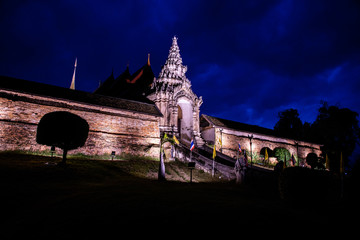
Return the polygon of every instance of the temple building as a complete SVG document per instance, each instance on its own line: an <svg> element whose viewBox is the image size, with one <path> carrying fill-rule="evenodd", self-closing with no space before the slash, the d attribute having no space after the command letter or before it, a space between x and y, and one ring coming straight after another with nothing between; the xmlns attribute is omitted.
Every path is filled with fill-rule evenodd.
<svg viewBox="0 0 360 240"><path fill-rule="evenodd" d="M219 156L229 162L222 168L233 172L234 159L239 151L239 145L250 154L251 159L261 158L266 150L271 158L276 158L274 153L278 148L286 149L290 155L294 155L297 163L304 163L309 156L318 158L321 152L320 145L299 140L288 139L277 136L273 130L210 116L204 114L200 116L200 108L203 102L202 97L198 97L191 88L191 81L186 77L187 67L183 64L177 38L173 37L168 56L157 78L152 71L149 54L146 64L132 74L128 67L116 78L113 73L92 93L75 90L75 71L70 89L8 77L0 76L0 151L7 150L25 150L42 151L49 148L36 143L36 131L38 123L45 114L56 111L69 111L85 119L89 125L89 136L83 148L72 151L87 154L108 154L112 152L138 154L155 157L159 156L161 138L166 133L170 136L175 135L182 143L175 149L178 155L173 155L181 160L188 161L190 140L194 139L196 147L194 156L199 162L199 166L206 170L209 163L207 159L211 159L212 150L210 146L215 145ZM221 170L221 162L216 166Z"/></svg>

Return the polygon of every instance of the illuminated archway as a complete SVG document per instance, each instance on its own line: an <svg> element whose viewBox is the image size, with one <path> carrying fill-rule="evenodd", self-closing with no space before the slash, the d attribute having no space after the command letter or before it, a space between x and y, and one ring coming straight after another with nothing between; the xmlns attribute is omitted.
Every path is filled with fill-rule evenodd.
<svg viewBox="0 0 360 240"><path fill-rule="evenodd" d="M260 151L260 155L263 159L265 156L265 149L267 150L268 156L269 157L274 157L274 153L271 149L267 147L263 147Z"/></svg>
<svg viewBox="0 0 360 240"><path fill-rule="evenodd" d="M273 152L274 156L275 157L276 157L278 161L285 161L286 159L286 162L290 161L291 157L290 151L285 148L281 147L276 147L278 148L275 148Z"/></svg>
<svg viewBox="0 0 360 240"><path fill-rule="evenodd" d="M178 103L178 129L180 138L190 140L193 136L193 107L191 103L188 98L183 97L178 100L177 105Z"/></svg>
<svg viewBox="0 0 360 240"><path fill-rule="evenodd" d="M268 158L270 158L274 157L274 151L273 151L268 147L263 147L260 151L260 160L264 161L265 159L265 150L267 150Z"/></svg>

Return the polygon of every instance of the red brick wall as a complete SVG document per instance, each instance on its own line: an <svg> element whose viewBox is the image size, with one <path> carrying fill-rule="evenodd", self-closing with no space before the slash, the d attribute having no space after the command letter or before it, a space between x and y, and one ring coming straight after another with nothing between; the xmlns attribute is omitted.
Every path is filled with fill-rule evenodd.
<svg viewBox="0 0 360 240"><path fill-rule="evenodd" d="M123 110L90 105L58 99L55 99L8 91L0 90L2 94L0 98L0 151L7 150L34 150L39 151L51 149L47 146L36 144L36 133L37 125L41 118L47 113L55 111L69 111L85 119L89 125L89 135L84 147L68 152L71 153L81 153L89 155L95 155L110 154L113 150L118 154L122 152L158 157L159 153L160 132L159 131L159 117L140 113L136 113Z"/></svg>

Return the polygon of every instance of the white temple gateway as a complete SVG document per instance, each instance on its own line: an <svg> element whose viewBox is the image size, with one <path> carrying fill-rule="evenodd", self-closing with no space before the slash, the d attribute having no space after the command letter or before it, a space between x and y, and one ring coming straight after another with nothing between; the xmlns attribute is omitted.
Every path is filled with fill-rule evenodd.
<svg viewBox="0 0 360 240"><path fill-rule="evenodd" d="M191 89L191 83L185 74L187 70L187 66L184 66L180 54L180 50L177 42L177 38L173 36L172 45L169 51L168 57L160 72L158 79L155 79L152 88L156 90L147 97L151 100L153 100L164 116L160 121L160 131L178 135L180 139L185 140L186 142L191 140L194 137L199 147L204 143L200 137L199 120L200 107L202 103L202 98L197 96Z"/></svg>

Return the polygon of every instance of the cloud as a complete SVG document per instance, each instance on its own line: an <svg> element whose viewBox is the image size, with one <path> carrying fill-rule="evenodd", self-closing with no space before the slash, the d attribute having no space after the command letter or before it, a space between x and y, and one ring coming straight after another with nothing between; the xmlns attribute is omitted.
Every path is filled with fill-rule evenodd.
<svg viewBox="0 0 360 240"><path fill-rule="evenodd" d="M319 104L320 100L327 100L331 104L340 103L358 112L360 104L357 95L360 90L360 30L360 5L352 1L297 1L285 0L263 1L194 1L190 0L178 1L129 1L76 1L65 0L60 2L44 1L11 1L1 2L0 13L0 26L4 37L0 39L0 74L67 87L70 83L73 69L74 59L78 58L77 86L82 90L92 91L97 87L100 80L105 80L114 68L114 75L120 74L129 62L131 71L135 71L146 62L147 54L151 52L151 65L156 77L165 61L171 44L171 37L177 35L183 61L188 67L187 77L191 80L194 92L199 96L203 96L204 103L200 111L216 116L249 123L272 127L277 120L277 113L289 107L297 108L304 121L312 121L317 110L310 110Z"/></svg>

